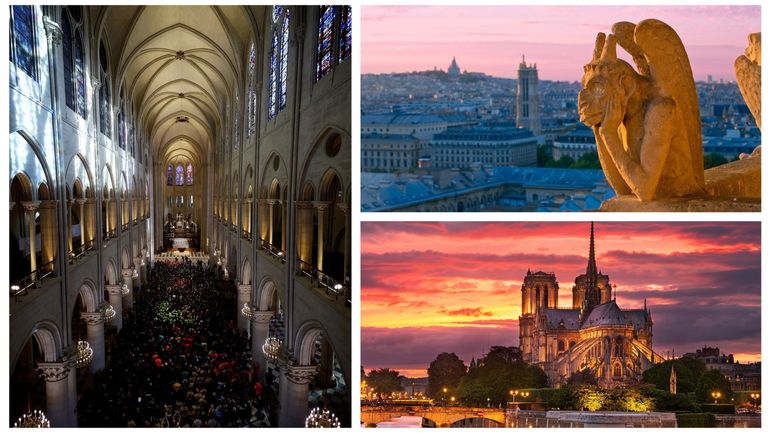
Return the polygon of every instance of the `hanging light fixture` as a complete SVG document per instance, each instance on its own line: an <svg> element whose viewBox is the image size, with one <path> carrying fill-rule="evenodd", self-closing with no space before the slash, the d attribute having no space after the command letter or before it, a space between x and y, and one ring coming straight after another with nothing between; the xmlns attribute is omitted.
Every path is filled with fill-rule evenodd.
<svg viewBox="0 0 770 433"><path fill-rule="evenodd" d="M77 343L76 354L76 366L79 370L88 366L89 366L93 358L93 350L88 342L80 339Z"/></svg>
<svg viewBox="0 0 770 433"><path fill-rule="evenodd" d="M127 296L129 293L128 285L124 282L121 287L121 292L122 296Z"/></svg>
<svg viewBox="0 0 770 433"><path fill-rule="evenodd" d="M268 359L272 360L276 360L279 356L281 351L282 342L283 341L275 337L268 337L263 345L262 349L264 354Z"/></svg>
<svg viewBox="0 0 770 433"><path fill-rule="evenodd" d="M340 422L336 416L332 412L327 409L322 409L319 407L315 407L306 419L305 428L340 428Z"/></svg>
<svg viewBox="0 0 770 433"><path fill-rule="evenodd" d="M50 421L46 417L45 413L40 410L35 410L21 416L14 424L14 428L50 428Z"/></svg>
<svg viewBox="0 0 770 433"><path fill-rule="evenodd" d="M251 320L253 316L254 310L255 312L255 307L251 305L247 302L246 304L245 302L241 311L242 315L248 320Z"/></svg>
<svg viewBox="0 0 770 433"><path fill-rule="evenodd" d="M109 323L110 322L115 318L116 314L116 312L113 307L109 304L106 304L99 308L104 318L104 321Z"/></svg>

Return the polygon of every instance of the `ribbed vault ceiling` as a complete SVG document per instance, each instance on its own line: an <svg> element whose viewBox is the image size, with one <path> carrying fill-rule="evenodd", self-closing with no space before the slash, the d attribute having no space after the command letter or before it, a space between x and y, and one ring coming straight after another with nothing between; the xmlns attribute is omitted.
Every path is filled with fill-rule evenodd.
<svg viewBox="0 0 770 433"><path fill-rule="evenodd" d="M216 125L220 124L228 102L234 99L236 83L241 82L241 66L244 47L251 39L251 17L255 10L234 6L114 6L101 9L103 20L103 37L109 46L113 82L124 86L124 94L133 101L137 117L149 134L151 150L157 161L167 161L176 156L187 156L198 166L206 159Z"/></svg>

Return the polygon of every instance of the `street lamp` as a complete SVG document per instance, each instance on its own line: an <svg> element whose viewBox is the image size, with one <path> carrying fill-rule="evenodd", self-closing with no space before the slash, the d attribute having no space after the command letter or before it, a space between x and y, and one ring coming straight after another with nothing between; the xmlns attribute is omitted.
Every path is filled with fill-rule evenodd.
<svg viewBox="0 0 770 433"><path fill-rule="evenodd" d="M717 404L717 400L721 397L721 392L717 391L713 391L711 394L711 395L714 399L714 404Z"/></svg>
<svg viewBox="0 0 770 433"><path fill-rule="evenodd" d="M509 393L512 397L512 403L516 402L515 401L515 397L519 394L519 391L517 390L510 390Z"/></svg>
<svg viewBox="0 0 770 433"><path fill-rule="evenodd" d="M452 395L451 400L452 405L454 405L455 401L455 397L453 396Z"/></svg>
<svg viewBox="0 0 770 433"><path fill-rule="evenodd" d="M447 387L444 387L443 390L443 400L445 404L447 401L447 394L448 390Z"/></svg>
<svg viewBox="0 0 770 433"><path fill-rule="evenodd" d="M758 408L758 401L760 397L760 393L751 393L750 396L750 400L751 398L754 408L754 409L755 414Z"/></svg>
<svg viewBox="0 0 770 433"><path fill-rule="evenodd" d="M490 405L490 399L491 398L487 397L487 406L489 409Z"/></svg>

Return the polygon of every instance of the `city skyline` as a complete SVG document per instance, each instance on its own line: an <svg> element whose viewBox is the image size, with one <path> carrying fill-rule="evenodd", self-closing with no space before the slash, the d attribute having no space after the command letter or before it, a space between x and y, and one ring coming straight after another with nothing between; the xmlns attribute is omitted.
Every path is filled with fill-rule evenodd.
<svg viewBox="0 0 770 433"><path fill-rule="evenodd" d="M523 54L528 63L536 63L542 80L578 81L582 75L582 66L589 61L597 32L609 32L613 23L620 21L636 22L653 17L668 23L677 31L687 50L696 80L705 81L710 74L714 80L735 81L733 62L746 49L748 33L760 31L760 6L505 6L499 7L370 6L362 8L362 73L391 73L438 69L445 70L455 56L462 71L480 72L499 77L514 78ZM392 32L391 28L398 28L400 32Z"/></svg>
<svg viewBox="0 0 770 433"><path fill-rule="evenodd" d="M527 271L555 272L560 286L559 307L571 307L573 278L586 271L589 223L385 223L365 222L362 227L362 365L367 369L389 367L411 377L425 376L428 365L441 351L455 352L467 363L494 345L517 346L522 280ZM760 262L759 223L625 223L603 222L596 225L597 266L617 285L616 298L626 308L642 308L646 298L654 323L653 349L665 358L672 350L676 356L710 345L735 355L738 362L760 361Z"/></svg>

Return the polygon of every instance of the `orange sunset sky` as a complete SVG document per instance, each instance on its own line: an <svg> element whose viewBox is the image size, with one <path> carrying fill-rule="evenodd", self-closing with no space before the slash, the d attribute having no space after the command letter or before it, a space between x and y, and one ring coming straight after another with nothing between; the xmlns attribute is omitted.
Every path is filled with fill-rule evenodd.
<svg viewBox="0 0 770 433"><path fill-rule="evenodd" d="M361 231L362 325L362 363L366 369L389 367L411 377L425 376L428 365L440 351L456 352L466 363L483 355L490 345L517 345L522 281L528 269L555 272L560 286L559 307L569 307L574 277L586 271L589 222L563 223L516 222L498 223L411 223L363 222ZM621 308L641 308L646 298L653 315L653 349L663 356L692 352L705 345L716 346L743 362L760 360L760 225L756 223L696 223L604 222L596 224L597 265L616 287L617 301Z"/></svg>

